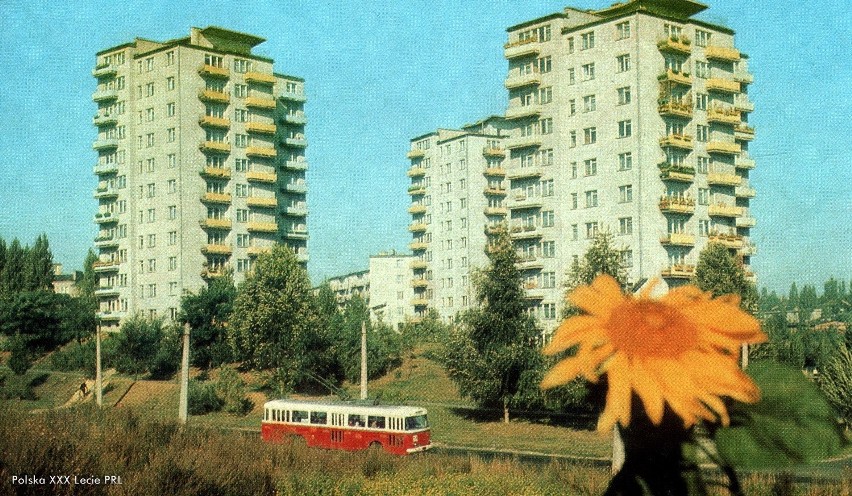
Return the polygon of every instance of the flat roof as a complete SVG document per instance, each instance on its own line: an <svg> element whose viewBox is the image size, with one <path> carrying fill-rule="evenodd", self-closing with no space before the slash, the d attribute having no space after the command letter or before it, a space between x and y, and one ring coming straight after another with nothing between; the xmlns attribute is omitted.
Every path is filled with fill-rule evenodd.
<svg viewBox="0 0 852 496"><path fill-rule="evenodd" d="M340 411L348 411L374 413L394 414L402 416L411 415L421 415L426 414L426 409L421 407L400 405L383 405L367 404L354 401L348 402L329 400L306 400L286 399L270 400L264 404L264 408L277 408L286 409L301 408L307 410Z"/></svg>
<svg viewBox="0 0 852 496"><path fill-rule="evenodd" d="M197 28L202 34L209 34L221 38L230 39L248 44L253 47L267 40L264 38L253 35L216 26L209 26L205 28Z"/></svg>

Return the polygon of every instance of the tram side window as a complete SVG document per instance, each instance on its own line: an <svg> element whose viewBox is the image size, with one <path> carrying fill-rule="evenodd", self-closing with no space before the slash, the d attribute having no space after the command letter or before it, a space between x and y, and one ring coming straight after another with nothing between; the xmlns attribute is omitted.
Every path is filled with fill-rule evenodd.
<svg viewBox="0 0 852 496"><path fill-rule="evenodd" d="M293 423L307 423L309 419L309 415L307 411L293 410L291 418Z"/></svg>
<svg viewBox="0 0 852 496"><path fill-rule="evenodd" d="M428 423L426 415L417 415L419 416L406 417L405 422L405 426L406 430L412 430L423 429L428 427Z"/></svg>
<svg viewBox="0 0 852 496"><path fill-rule="evenodd" d="M325 425L327 422L327 412L310 412L310 424L316 424Z"/></svg>
<svg viewBox="0 0 852 496"><path fill-rule="evenodd" d="M368 423L370 428L384 429L386 425L386 418L383 416L368 416Z"/></svg>
<svg viewBox="0 0 852 496"><path fill-rule="evenodd" d="M348 416L348 425L351 427L363 427L366 425L364 415L350 414Z"/></svg>

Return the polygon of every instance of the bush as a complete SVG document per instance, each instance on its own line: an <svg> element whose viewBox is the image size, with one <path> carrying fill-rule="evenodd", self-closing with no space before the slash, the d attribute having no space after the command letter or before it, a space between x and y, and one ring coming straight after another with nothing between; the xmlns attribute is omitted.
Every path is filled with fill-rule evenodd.
<svg viewBox="0 0 852 496"><path fill-rule="evenodd" d="M818 384L820 388L847 426L852 426L852 352L844 346L840 346L838 350L828 362L818 377Z"/></svg>
<svg viewBox="0 0 852 496"><path fill-rule="evenodd" d="M240 415L246 415L255 405L246 397L247 389L245 383L235 370L229 367L224 367L221 371L215 388L219 398L223 401L225 411L229 413L234 413Z"/></svg>
<svg viewBox="0 0 852 496"><path fill-rule="evenodd" d="M153 379L167 379L173 376L179 369L181 364L182 348L182 341L181 330L173 325L164 330L156 353L148 366L150 374Z"/></svg>
<svg viewBox="0 0 852 496"><path fill-rule="evenodd" d="M215 385L203 383L195 380L190 380L188 390L188 412L192 415L203 415L212 412L221 410L225 403L217 394Z"/></svg>
<svg viewBox="0 0 852 496"><path fill-rule="evenodd" d="M73 342L65 347L52 353L50 357L50 367L54 370L66 372L78 370L84 371L87 376L94 376L95 372L96 348L96 344L94 338L82 343Z"/></svg>
<svg viewBox="0 0 852 496"><path fill-rule="evenodd" d="M25 341L21 336L17 335L10 340L10 349L11 353L8 362L8 366L16 375L22 375L31 367L32 361Z"/></svg>

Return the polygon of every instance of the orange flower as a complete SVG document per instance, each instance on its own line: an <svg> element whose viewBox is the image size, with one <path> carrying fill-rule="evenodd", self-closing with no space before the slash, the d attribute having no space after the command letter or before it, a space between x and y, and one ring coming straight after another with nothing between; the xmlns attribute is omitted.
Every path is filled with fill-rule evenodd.
<svg viewBox="0 0 852 496"><path fill-rule="evenodd" d="M744 402L756 402L760 395L758 388L737 366L737 353L741 344L766 341L766 337L760 330L758 320L739 309L739 296L729 295L714 299L694 286L678 287L657 301L649 298L651 283L637 298L623 294L617 282L611 276L601 275L589 286L577 287L568 298L587 314L569 318L561 324L543 353L556 354L579 344L577 354L559 361L545 376L541 387L548 388L564 384L581 374L593 382L606 373L608 381L606 406L598 422L598 431L606 432L617 422L624 426L630 423L631 398L634 391L640 399L650 420L656 425L660 425L666 403L682 420L687 428L702 418L728 425L729 417L721 397L728 397Z"/></svg>

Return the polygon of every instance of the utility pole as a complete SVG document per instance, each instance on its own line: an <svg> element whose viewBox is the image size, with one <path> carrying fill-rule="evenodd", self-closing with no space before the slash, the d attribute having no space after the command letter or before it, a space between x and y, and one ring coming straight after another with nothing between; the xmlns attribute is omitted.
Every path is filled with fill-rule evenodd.
<svg viewBox="0 0 852 496"><path fill-rule="evenodd" d="M102 395L102 379L101 356L101 325L99 320L96 326L96 371L95 384L96 402L99 408L101 407L103 402Z"/></svg>
<svg viewBox="0 0 852 496"><path fill-rule="evenodd" d="M189 335L190 329L188 323L184 324L183 337L183 350L182 355L181 380L179 406L179 420L181 424L186 424L187 420L188 404L188 385L189 363Z"/></svg>
<svg viewBox="0 0 852 496"><path fill-rule="evenodd" d="M360 399L364 400L367 399L367 345L366 322L362 320L361 337L361 371L360 394Z"/></svg>

